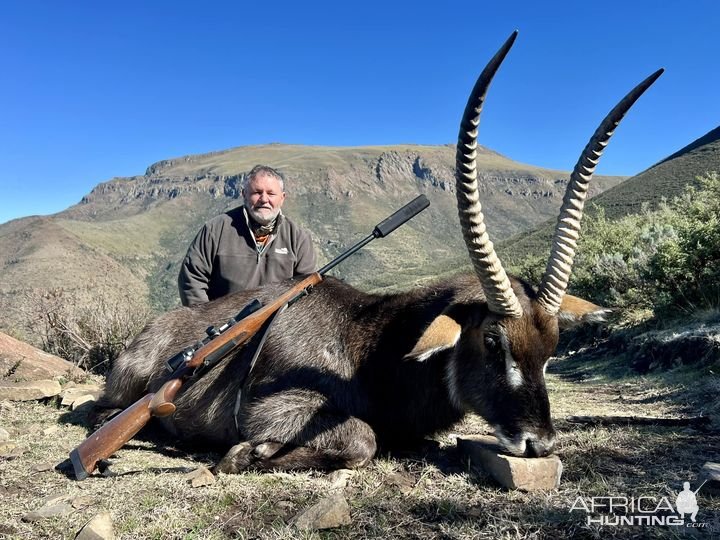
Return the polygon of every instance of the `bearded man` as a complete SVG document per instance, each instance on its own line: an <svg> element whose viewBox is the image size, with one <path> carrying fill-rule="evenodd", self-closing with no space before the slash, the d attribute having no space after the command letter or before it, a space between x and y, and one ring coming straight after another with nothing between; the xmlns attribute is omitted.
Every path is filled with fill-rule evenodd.
<svg viewBox="0 0 720 540"><path fill-rule="evenodd" d="M285 200L284 179L281 173L268 166L257 165L248 174L243 182L242 193L245 204L212 219L203 226L190 246L181 267L178 279L179 293L183 305L188 306L206 302L236 291L255 288L267 283L279 282L297 275L310 274L316 270L315 254L309 233L296 225L281 213L281 209Z"/></svg>

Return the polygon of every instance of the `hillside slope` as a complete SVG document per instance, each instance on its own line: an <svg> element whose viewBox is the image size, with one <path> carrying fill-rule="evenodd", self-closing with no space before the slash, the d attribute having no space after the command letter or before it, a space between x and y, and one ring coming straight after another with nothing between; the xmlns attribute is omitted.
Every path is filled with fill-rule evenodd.
<svg viewBox="0 0 720 540"><path fill-rule="evenodd" d="M687 185L697 177L713 171L720 171L720 126L719 126L645 171L597 197L592 203L605 209L606 216L613 218L639 212L642 204L646 202L653 208L664 198L668 199L680 195Z"/></svg>
<svg viewBox="0 0 720 540"><path fill-rule="evenodd" d="M670 199L681 194L689 184L694 184L697 177L715 171L720 172L720 126L679 150L645 171L598 195L586 207L588 213L593 213L596 208L602 208L608 218L615 219L625 215L639 213L645 202L651 208L655 208L664 199ZM556 222L556 218L551 218L534 229L521 233L501 243L499 250L503 261L510 265L515 264L528 256L537 256L549 254L552 236Z"/></svg>
<svg viewBox="0 0 720 540"><path fill-rule="evenodd" d="M176 275L185 250L202 223L212 216L240 204L240 184L245 174L257 163L268 163L288 175L286 213L311 231L320 264L327 261L370 232L375 224L418 194L425 193L432 203L429 209L388 238L374 243L332 272L364 288L378 289L416 282L467 263L457 221L454 190L454 147L405 145L389 147L315 147L273 144L246 147L161 161L150 166L144 175L115 179L99 184L78 204L54 216L24 218L0 225L0 310L20 309L18 301L28 290L46 288L115 290L145 297L160 311L177 304ZM494 239L501 239L535 226L557 212L569 173L520 164L482 147L478 152L483 206ZM598 177L591 195L618 184L622 177ZM9 316L0 325L6 329L15 317Z"/></svg>

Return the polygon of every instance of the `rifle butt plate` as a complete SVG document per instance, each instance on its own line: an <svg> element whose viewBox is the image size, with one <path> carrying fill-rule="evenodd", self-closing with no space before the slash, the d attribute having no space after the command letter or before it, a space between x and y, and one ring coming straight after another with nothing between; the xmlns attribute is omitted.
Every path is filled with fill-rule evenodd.
<svg viewBox="0 0 720 540"><path fill-rule="evenodd" d="M83 465L79 454L77 448L74 448L71 452L69 457L73 466L76 480L80 481L84 480L90 475Z"/></svg>

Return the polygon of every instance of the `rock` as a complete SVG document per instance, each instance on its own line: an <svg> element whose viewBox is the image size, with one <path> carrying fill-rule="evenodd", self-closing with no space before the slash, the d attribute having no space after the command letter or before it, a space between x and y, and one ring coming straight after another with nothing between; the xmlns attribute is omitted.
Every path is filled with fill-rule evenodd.
<svg viewBox="0 0 720 540"><path fill-rule="evenodd" d="M5 442L0 443L0 457L4 457L4 454L10 452L16 448L17 444L13 442L9 441L5 441Z"/></svg>
<svg viewBox="0 0 720 540"><path fill-rule="evenodd" d="M347 469L338 469L327 475L326 479L330 484L330 489L333 490L338 489L342 489L346 487L349 479L354 475L354 471Z"/></svg>
<svg viewBox="0 0 720 540"><path fill-rule="evenodd" d="M71 410L75 411L84 406L89 407L93 405L95 401L95 396L88 394L77 397L72 403L71 406Z"/></svg>
<svg viewBox="0 0 720 540"><path fill-rule="evenodd" d="M12 486L8 486L0 485L0 497L13 497L19 495L24 494L26 490L16 485Z"/></svg>
<svg viewBox="0 0 720 540"><path fill-rule="evenodd" d="M401 494L406 495L410 493L414 489L415 485L414 479L410 476L404 473L395 473L391 473L391 474L387 476L386 481L389 484L395 487L399 490Z"/></svg>
<svg viewBox="0 0 720 540"><path fill-rule="evenodd" d="M0 332L0 379L6 379L14 381L29 381L46 379L71 374L85 375L84 371L68 361L51 354L47 353L28 344Z"/></svg>
<svg viewBox="0 0 720 540"><path fill-rule="evenodd" d="M97 400L101 392L100 386L92 384L84 384L80 385L67 385L60 394L62 406L71 406L79 397L90 395L96 400Z"/></svg>
<svg viewBox="0 0 720 540"><path fill-rule="evenodd" d="M54 470L54 464L50 463L39 463L41 464L36 464L31 467L31 471L34 473L38 473L50 471Z"/></svg>
<svg viewBox="0 0 720 540"><path fill-rule="evenodd" d="M7 460L14 459L24 454L27 450L26 448L19 446L16 443L7 441L9 442L0 443L0 458L9 459Z"/></svg>
<svg viewBox="0 0 720 540"><path fill-rule="evenodd" d="M9 432L4 429L0 427L0 442L5 442L9 441L10 437Z"/></svg>
<svg viewBox="0 0 720 540"><path fill-rule="evenodd" d="M4 400L0 400L0 411L2 411L11 412L15 410L15 406L10 401Z"/></svg>
<svg viewBox="0 0 720 540"><path fill-rule="evenodd" d="M188 479L193 487L201 487L211 485L215 483L216 481L215 477L210 470L203 466L199 466L198 468L190 472L185 475L186 479Z"/></svg>
<svg viewBox="0 0 720 540"><path fill-rule="evenodd" d="M19 382L14 383L5 381L0 382L0 400L6 399L13 401L26 401L37 400L58 395L61 391L61 386L57 381L51 380L35 380L37 381Z"/></svg>
<svg viewBox="0 0 720 540"><path fill-rule="evenodd" d="M74 540L113 540L115 537L112 519L110 513L106 511L104 511L95 515L91 520L86 523L76 536Z"/></svg>
<svg viewBox="0 0 720 540"><path fill-rule="evenodd" d="M340 494L336 494L319 501L318 503L302 512L294 518L293 523L296 528L303 530L317 530L333 528L351 524L351 518L349 512L349 506L344 496Z"/></svg>
<svg viewBox="0 0 720 540"><path fill-rule="evenodd" d="M65 503L69 502L70 498L67 494L58 494L54 495L50 495L44 498L42 502L43 506L51 506L56 505L60 503Z"/></svg>
<svg viewBox="0 0 720 540"><path fill-rule="evenodd" d="M720 493L720 464L711 462L706 462L701 469L700 481L706 481L701 490L717 494Z"/></svg>
<svg viewBox="0 0 720 540"><path fill-rule="evenodd" d="M482 468L505 488L527 491L558 489L563 468L560 459L554 455L542 458L527 458L505 455L495 438L490 436L477 436L470 438L458 438L458 450L469 459L472 464Z"/></svg>
<svg viewBox="0 0 720 540"><path fill-rule="evenodd" d="M55 433L60 430L60 427L56 425L52 425L42 430L43 435L47 436Z"/></svg>
<svg viewBox="0 0 720 540"><path fill-rule="evenodd" d="M21 519L25 522L33 522L45 519L69 514L74 511L73 507L69 504L65 502L62 502L57 504L47 505L26 514Z"/></svg>
<svg viewBox="0 0 720 540"><path fill-rule="evenodd" d="M84 495L73 498L70 503L73 508L78 509L84 508L90 506L95 503L95 498L89 495Z"/></svg>

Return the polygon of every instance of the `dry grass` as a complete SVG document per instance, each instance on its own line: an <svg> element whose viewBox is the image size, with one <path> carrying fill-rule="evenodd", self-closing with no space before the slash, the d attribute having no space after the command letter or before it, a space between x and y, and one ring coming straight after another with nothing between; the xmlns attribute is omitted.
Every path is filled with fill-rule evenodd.
<svg viewBox="0 0 720 540"><path fill-rule="evenodd" d="M469 468L455 452L454 435L483 432L487 426L473 415L422 453L379 457L368 467L352 476L343 491L350 505L352 525L308 534L292 527L291 518L329 493L330 485L326 475L318 472L220 475L213 486L192 488L183 474L201 464L210 465L220 456L209 453L191 453L178 447L160 447L162 436L134 440L118 453L110 469L118 476L95 476L79 483L56 471L32 472L36 464L59 464L86 435L84 414L58 408L55 402L3 404L0 413L0 425L11 433L11 438L29 450L22 457L0 463L0 497L0 537L24 539L72 538L88 519L101 510L110 510L118 538L195 539L257 538L270 539L303 538L573 538L638 538L713 537L708 531L692 531L669 527L587 527L584 515L569 510L578 496L668 496L671 502L686 480L696 487L698 474L705 461L719 461L720 435L716 424L706 431L684 428L660 428L649 426L581 427L562 420L572 414L671 416L698 412L714 379L706 378L691 385L670 381L666 376L626 377L623 366L577 354L552 366L547 377L560 438L557 451L565 466L561 489L544 493L509 492L496 487L486 475ZM22 515L43 505L43 500L57 494L85 502L70 514L33 523L21 522ZM700 491L698 520L720 524L720 499ZM691 380L688 373L675 373L671 380ZM43 431L57 425L58 431L44 436Z"/></svg>

